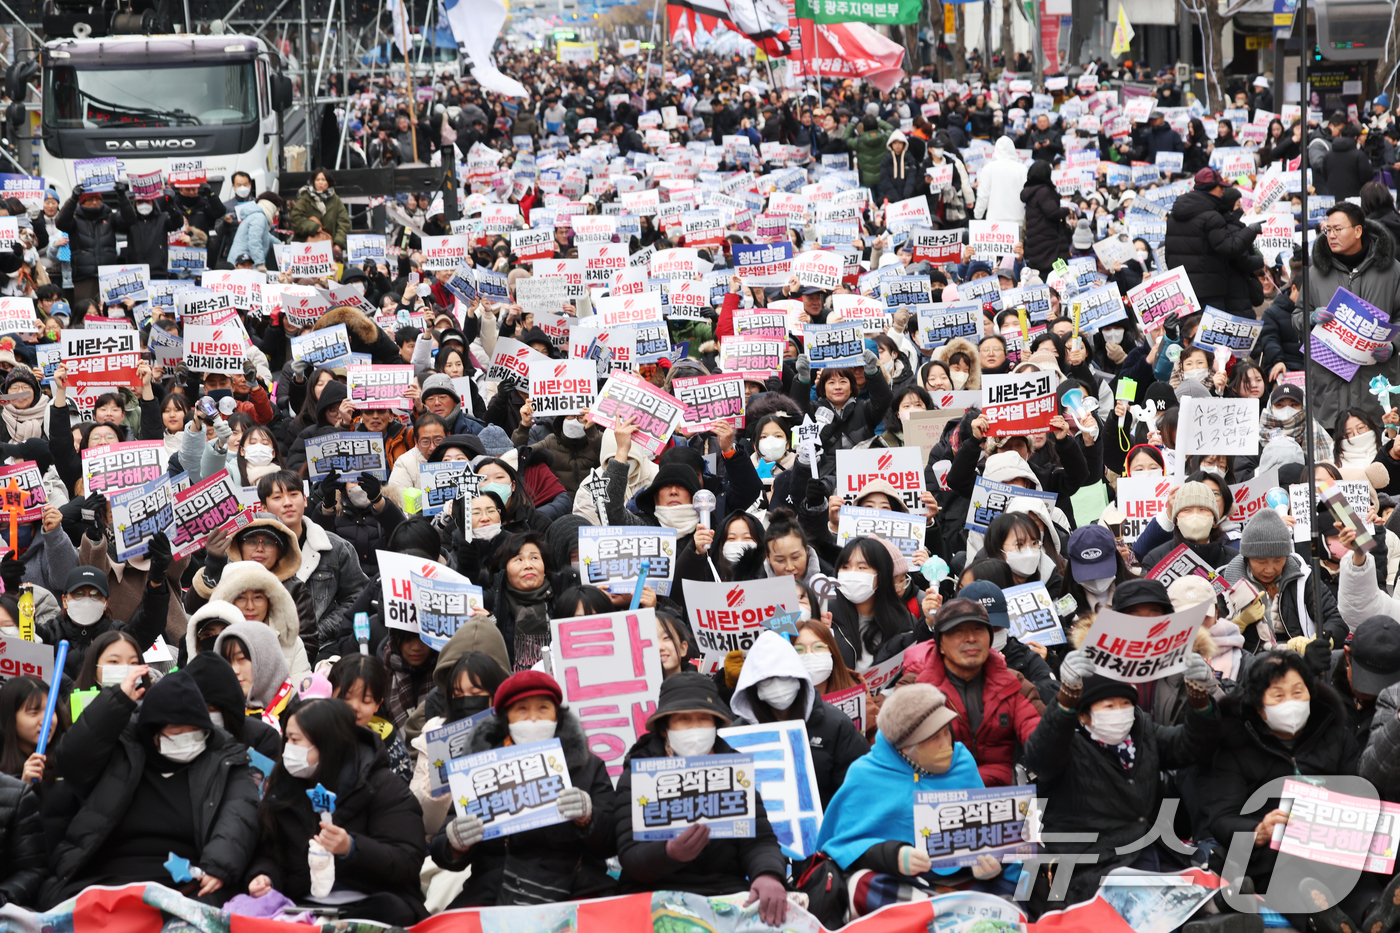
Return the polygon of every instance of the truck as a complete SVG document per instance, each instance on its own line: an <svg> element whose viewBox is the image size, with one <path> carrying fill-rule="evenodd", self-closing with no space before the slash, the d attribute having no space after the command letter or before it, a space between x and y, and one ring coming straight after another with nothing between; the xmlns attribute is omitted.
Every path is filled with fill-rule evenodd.
<svg viewBox="0 0 1400 933"><path fill-rule="evenodd" d="M261 38L236 35L171 34L51 39L40 49L41 117L38 135L39 173L65 198L75 183L74 161L115 156L120 176L166 169L169 158L202 158L211 183L218 179L220 199L232 198L232 176L241 170L252 178L254 191L275 190L282 159L282 112L292 105L292 82L276 69L277 55Z"/></svg>

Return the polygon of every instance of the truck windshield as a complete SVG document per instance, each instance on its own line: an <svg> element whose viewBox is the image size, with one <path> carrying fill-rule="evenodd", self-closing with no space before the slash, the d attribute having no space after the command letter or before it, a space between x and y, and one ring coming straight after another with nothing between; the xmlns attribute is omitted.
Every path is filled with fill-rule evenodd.
<svg viewBox="0 0 1400 933"><path fill-rule="evenodd" d="M257 121L256 80L252 62L146 69L78 69L67 65L49 68L44 86L44 122L47 127L72 129L110 127L163 127L242 124Z"/></svg>

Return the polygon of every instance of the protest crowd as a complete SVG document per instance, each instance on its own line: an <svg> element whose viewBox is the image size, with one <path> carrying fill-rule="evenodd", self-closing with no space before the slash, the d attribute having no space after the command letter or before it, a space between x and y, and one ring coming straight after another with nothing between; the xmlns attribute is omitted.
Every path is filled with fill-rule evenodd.
<svg viewBox="0 0 1400 933"><path fill-rule="evenodd" d="M1393 200L1400 123L1386 98L1356 116L1276 105L1265 76L1213 111L1160 77L1156 94L1128 96L1104 74L1033 82L993 72L940 81L929 67L884 89L849 79L781 88L744 58L673 50L665 70L606 46L592 61L503 52L498 65L532 94L513 100L452 77L422 79L427 95L385 77L349 79L351 166L449 164L461 185L377 204L342 202L328 168L295 192L254 191L245 175L221 203L207 180L115 177L6 207L13 249L0 251L0 488L5 489L0 568L0 894L8 904L48 911L92 886L155 882L236 914L270 917L329 903L343 917L406 927L449 908L547 904L652 890L731 896L771 928L796 904L833 929L884 906L956 891L985 893L1033 919L1105 896L1109 874L1209 872L1238 896L1208 892L1175 924L1193 932L1262 930L1259 895L1295 930L1400 930L1396 804L1400 804L1400 410L1400 219ZM1344 835L1365 782L1376 838ZM754 762L786 762L770 783Z"/></svg>

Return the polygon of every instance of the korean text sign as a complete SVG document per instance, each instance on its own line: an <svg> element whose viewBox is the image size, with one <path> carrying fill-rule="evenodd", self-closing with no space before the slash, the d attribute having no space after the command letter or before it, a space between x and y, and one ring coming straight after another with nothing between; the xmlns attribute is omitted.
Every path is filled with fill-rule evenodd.
<svg viewBox="0 0 1400 933"><path fill-rule="evenodd" d="M1259 453L1259 399L1247 398L1214 398L1186 397L1181 400L1180 416L1178 420L1177 455L1183 457L1195 454L1213 454L1255 456Z"/></svg>
<svg viewBox="0 0 1400 933"><path fill-rule="evenodd" d="M693 825L704 824L710 826L710 839L754 838L756 815L756 790L754 786L754 756L740 753L691 757L635 758L631 760L631 807L634 838L643 841L660 841L674 838Z"/></svg>
<svg viewBox="0 0 1400 933"><path fill-rule="evenodd" d="M438 729L424 732L429 760L429 794L434 797L439 797L449 792L448 775L448 764L454 759L465 757L468 753L470 732L477 722L495 713L490 707L481 712L447 724Z"/></svg>
<svg viewBox="0 0 1400 933"><path fill-rule="evenodd" d="M667 439L683 417L685 406L673 396L632 374L614 372L606 382L591 412L592 419L606 428L612 428L628 417L640 428L633 436L633 441L654 457L658 456Z"/></svg>
<svg viewBox="0 0 1400 933"><path fill-rule="evenodd" d="M923 513L922 493L924 489L923 463L919 448L890 448L892 449L838 450L836 454L837 478L836 494L841 495L848 505L855 505L857 495L866 484L878 480L888 482L899 494L906 508L912 513Z"/></svg>
<svg viewBox="0 0 1400 933"><path fill-rule="evenodd" d="M225 468L195 485L174 494L173 501L175 532L171 542L175 549L175 558L179 559L202 548L212 532L235 518L243 509L238 497L238 488Z"/></svg>
<svg viewBox="0 0 1400 933"><path fill-rule="evenodd" d="M685 405L685 413L678 429L684 434L700 433L719 420L726 421L738 428L745 425L744 413L746 402L744 376L738 372L675 378L672 383L672 388L677 399Z"/></svg>
<svg viewBox="0 0 1400 933"><path fill-rule="evenodd" d="M838 323L824 325L804 324L802 330L807 355L813 369L834 368L846 368L861 365L865 348L863 328L859 323Z"/></svg>
<svg viewBox="0 0 1400 933"><path fill-rule="evenodd" d="M1037 850L1034 828L1038 820L1034 812L1036 785L942 791L915 791L914 830L916 843L928 854L935 869L975 865L980 855L992 855L1000 861L1009 856L1011 860L1034 855Z"/></svg>
<svg viewBox="0 0 1400 933"><path fill-rule="evenodd" d="M923 542L927 523L926 515L922 511L909 513L844 505L840 508L837 538L839 544L844 547L852 539L865 536L873 536L888 540L897 545L904 556L910 558L924 546Z"/></svg>
<svg viewBox="0 0 1400 933"><path fill-rule="evenodd" d="M383 437L377 433L350 431L327 434L308 440L306 444L306 452L309 477L313 480L324 479L333 468L345 479L353 481L353 477L347 474L371 473L383 480L387 480L388 474Z"/></svg>
<svg viewBox="0 0 1400 933"><path fill-rule="evenodd" d="M157 533L169 531L174 521L170 479L168 475L163 474L157 479L113 494L110 501L117 560L122 561L147 553L150 539Z"/></svg>
<svg viewBox="0 0 1400 933"><path fill-rule="evenodd" d="M1033 372L998 375L984 375L982 382L982 408L989 425L988 436L1001 437L1031 434L1050 430L1050 423L1057 413L1058 403L1056 395L1058 377L1053 372Z"/></svg>
<svg viewBox="0 0 1400 933"><path fill-rule="evenodd" d="M406 390L413 384L413 369L412 365L356 364L347 367L348 399L354 403L357 409L405 409L412 406L405 394Z"/></svg>
<svg viewBox="0 0 1400 933"><path fill-rule="evenodd" d="M753 755L755 759L753 779L771 825L785 854L800 860L814 854L823 814L805 722L800 720L730 727L719 730L719 735L737 752Z"/></svg>
<svg viewBox="0 0 1400 933"><path fill-rule="evenodd" d="M47 683L53 683L55 647L41 642L31 642L18 637L0 635L0 682L21 676L31 676L39 678Z"/></svg>
<svg viewBox="0 0 1400 933"><path fill-rule="evenodd" d="M1041 500L1046 503L1048 508L1054 510L1057 497L1056 493L1001 484L979 475L975 483L972 501L968 509L964 529L985 533L990 522L1004 512L1013 497L1027 497Z"/></svg>
<svg viewBox="0 0 1400 933"><path fill-rule="evenodd" d="M578 415L592 404L597 392L597 370L594 362L587 360L567 360L539 359L529 363L529 377L530 399L536 415Z"/></svg>
<svg viewBox="0 0 1400 933"><path fill-rule="evenodd" d="M1280 796L1280 807L1288 812L1288 819L1281 838L1270 844L1281 853L1320 863L1354 869L1392 871L1396 852L1392 844L1396 818L1400 808L1396 804L1343 793L1290 778L1285 780Z"/></svg>
<svg viewBox="0 0 1400 933"><path fill-rule="evenodd" d="M632 593L640 573L640 566L643 559L649 562L647 584L659 595L668 596L671 591L677 553L677 534L674 528L626 525L622 526L585 526L578 530L578 551L584 582L609 592Z"/></svg>
<svg viewBox="0 0 1400 933"><path fill-rule="evenodd" d="M1262 331L1263 321L1231 315L1208 305L1203 312L1193 345L1208 348L1223 347L1229 349L1236 359L1242 359L1250 354Z"/></svg>
<svg viewBox="0 0 1400 933"><path fill-rule="evenodd" d="M133 441L90 448L82 452L82 467L85 490L90 494L94 492L108 493L113 490L138 486L156 479L163 471L161 460L163 441Z"/></svg>
<svg viewBox="0 0 1400 933"><path fill-rule="evenodd" d="M139 333L134 330L76 330L66 329L61 331L62 356L67 372L68 385L72 387L90 386L135 387L141 385L136 373L139 360Z"/></svg>
<svg viewBox="0 0 1400 933"><path fill-rule="evenodd" d="M785 576L730 583L701 581L683 578L682 583L687 610L698 647L708 663L713 660L717 665L731 650L747 651L765 627L764 623L779 612L798 608L796 584L793 578Z"/></svg>
<svg viewBox="0 0 1400 933"><path fill-rule="evenodd" d="M1209 603L1203 603L1165 616L1137 617L1101 608L1081 647L1094 661L1097 672L1114 680L1129 682L1154 681L1185 670L1195 633L1205 616Z"/></svg>
<svg viewBox="0 0 1400 933"><path fill-rule="evenodd" d="M1129 291L1127 299L1146 331L1160 328L1169 314L1175 314L1179 319L1201 309L1193 288L1183 267L1176 267L1151 278Z"/></svg>
<svg viewBox="0 0 1400 933"><path fill-rule="evenodd" d="M441 651L460 626L471 618L477 611L484 608L484 600L481 588L454 574L434 573L431 577L412 571L410 576L414 601L417 609L418 629L422 641L434 650Z"/></svg>
<svg viewBox="0 0 1400 933"><path fill-rule="evenodd" d="M558 812L557 800L563 790L572 786L559 739L498 748L452 760L448 767L448 780L459 815L474 814L485 824L485 840L566 822Z"/></svg>
<svg viewBox="0 0 1400 933"><path fill-rule="evenodd" d="M614 781L622 772L622 762L628 750L647 729L647 720L656 707L656 696L663 678L654 610L645 608L594 616L556 619L551 621L553 665L567 704L575 711L588 738L590 750L603 760Z"/></svg>
<svg viewBox="0 0 1400 933"><path fill-rule="evenodd" d="M22 506L24 510L20 520L28 522L38 520L42 517L43 507L47 500L47 495L42 476L36 461L21 461L0 468L0 489L7 487L13 478L22 493Z"/></svg>
<svg viewBox="0 0 1400 933"><path fill-rule="evenodd" d="M1066 637L1046 585L1038 581L1008 588L1003 591L1006 600L1010 626L1009 635L1023 642L1033 641L1046 646L1065 643Z"/></svg>
<svg viewBox="0 0 1400 933"><path fill-rule="evenodd" d="M1327 307L1333 319L1314 327L1311 338L1314 359L1347 381L1354 378L1360 366L1375 363L1374 353L1380 346L1392 342L1400 333L1400 324L1392 324L1385 312L1343 288L1338 287Z"/></svg>

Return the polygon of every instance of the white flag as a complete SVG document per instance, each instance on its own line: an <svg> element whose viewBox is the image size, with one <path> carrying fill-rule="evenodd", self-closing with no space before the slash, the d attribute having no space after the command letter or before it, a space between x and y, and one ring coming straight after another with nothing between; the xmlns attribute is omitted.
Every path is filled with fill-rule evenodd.
<svg viewBox="0 0 1400 933"><path fill-rule="evenodd" d="M512 97L529 98L529 92L522 84L499 71L491 59L490 52L505 22L507 15L503 0L443 0L442 7L446 12L447 20L459 48L467 52L473 64L472 76L484 89Z"/></svg>

